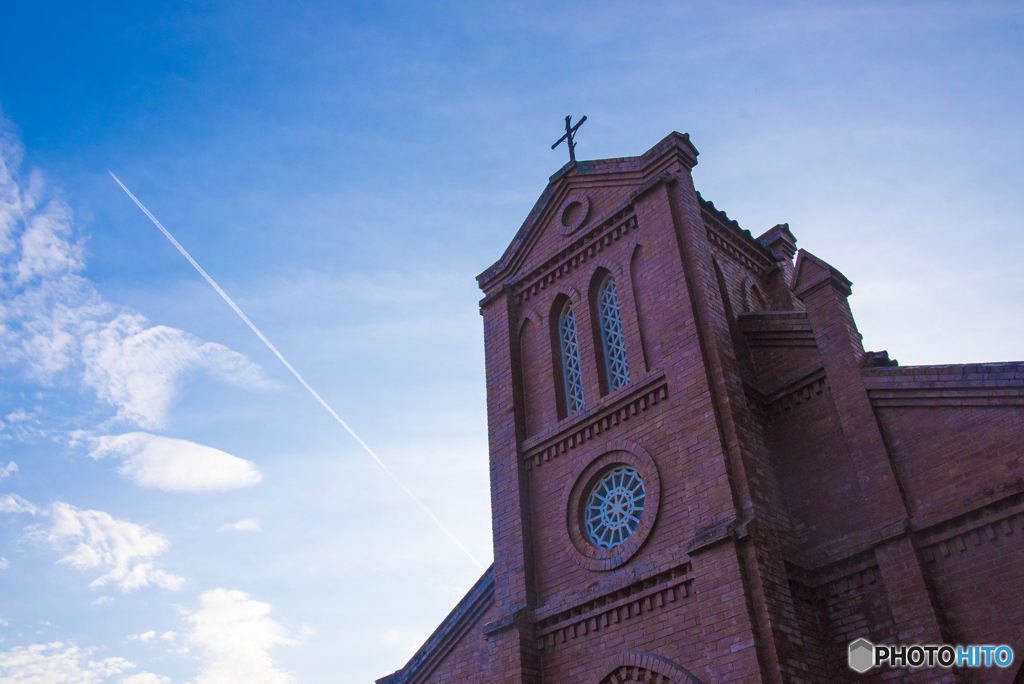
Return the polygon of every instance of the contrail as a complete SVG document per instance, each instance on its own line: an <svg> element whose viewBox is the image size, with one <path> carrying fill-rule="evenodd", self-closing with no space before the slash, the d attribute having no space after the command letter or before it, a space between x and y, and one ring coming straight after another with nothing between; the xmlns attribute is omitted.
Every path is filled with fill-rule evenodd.
<svg viewBox="0 0 1024 684"><path fill-rule="evenodd" d="M108 170L111 176L156 226L265 344L312 395L362 447L384 471L434 522L458 547L468 558L482 570L486 569L420 500L407 486L402 483L372 450L305 380L234 302L176 240L167 230L112 172Z"/></svg>

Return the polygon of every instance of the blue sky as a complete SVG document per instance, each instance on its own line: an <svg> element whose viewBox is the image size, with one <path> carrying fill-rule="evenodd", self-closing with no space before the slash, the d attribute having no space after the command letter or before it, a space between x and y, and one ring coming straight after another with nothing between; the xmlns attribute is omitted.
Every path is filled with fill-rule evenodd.
<svg viewBox="0 0 1024 684"><path fill-rule="evenodd" d="M787 220L803 247L832 263L854 282L851 302L868 349L886 349L904 365L1024 359L1024 190L1024 10L1019 3L575 3L21 3L6 3L0 34L0 364L0 681L158 683L370 681L401 666L480 573L343 431L110 179L108 168L121 178L349 424L485 565L491 559L482 335L474 276L498 259L566 152L550 150L567 114L587 115L576 152L583 159L639 155L672 130L688 131L702 155L694 173L697 189L755 234Z"/></svg>

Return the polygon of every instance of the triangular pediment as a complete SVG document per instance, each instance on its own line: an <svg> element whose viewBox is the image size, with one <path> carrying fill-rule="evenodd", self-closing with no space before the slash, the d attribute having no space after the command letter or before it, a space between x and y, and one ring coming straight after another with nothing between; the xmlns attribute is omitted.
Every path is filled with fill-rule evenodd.
<svg viewBox="0 0 1024 684"><path fill-rule="evenodd" d="M489 291L514 278L515 274L530 260L530 255L544 236L558 235L563 238L580 234L610 218L630 204L637 192L664 180L666 169L672 167L690 169L696 164L697 151L690 142L688 135L673 132L643 155L635 157L582 161L567 164L552 176L520 229L500 259L476 278L483 290Z"/></svg>

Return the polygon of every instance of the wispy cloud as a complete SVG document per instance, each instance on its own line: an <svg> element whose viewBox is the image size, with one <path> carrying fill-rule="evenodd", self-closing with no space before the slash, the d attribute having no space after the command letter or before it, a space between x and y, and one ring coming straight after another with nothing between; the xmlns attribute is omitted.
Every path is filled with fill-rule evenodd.
<svg viewBox="0 0 1024 684"><path fill-rule="evenodd" d="M16 225L34 210L42 194L42 177L34 170L24 182L18 181L17 170L22 166L23 156L23 149L13 129L0 118L0 254L6 254L14 249L13 233Z"/></svg>
<svg viewBox="0 0 1024 684"><path fill-rule="evenodd" d="M127 640L130 641L138 641L142 643L147 643L154 640L156 638L156 634L155 630L150 630L143 633L138 634L128 635Z"/></svg>
<svg viewBox="0 0 1024 684"><path fill-rule="evenodd" d="M91 453L92 457L116 456L124 459L119 471L123 477L142 487L179 492L225 491L256 485L261 481L262 475L253 463L217 449L188 441L164 437L141 432L134 432L116 436L103 436L94 439L97 445Z"/></svg>
<svg viewBox="0 0 1024 684"><path fill-rule="evenodd" d="M270 649L280 645L292 645L297 643L288 636L284 628L270 617L271 605L251 599L247 593L219 588L202 594L200 598L201 609L185 617L193 627L187 637L190 644L202 651L204 659L203 670L195 680L196 684L235 684L239 682L251 682L261 684L288 684L295 681L292 675L279 669L270 654Z"/></svg>
<svg viewBox="0 0 1024 684"><path fill-rule="evenodd" d="M38 438L47 437L47 431L42 426L41 422L35 412L29 413L22 407L4 416L0 423L0 438L5 439L14 438L23 442L31 442ZM3 434L5 430L10 434Z"/></svg>
<svg viewBox="0 0 1024 684"><path fill-rule="evenodd" d="M116 308L106 303L85 279L73 274L65 274L61 277L30 284L18 284L6 278L1 324L0 351L4 360L13 365L19 365L27 378L48 385L54 383L60 373L77 366L80 361L80 338L102 321L116 316ZM17 264L4 263L5 271L17 270Z"/></svg>
<svg viewBox="0 0 1024 684"><path fill-rule="evenodd" d="M0 497L0 512L13 513L29 513L33 515L38 513L37 507L19 495L11 493Z"/></svg>
<svg viewBox="0 0 1024 684"><path fill-rule="evenodd" d="M140 672L118 680L118 684L167 684L171 681L169 677L158 675L148 672Z"/></svg>
<svg viewBox="0 0 1024 684"><path fill-rule="evenodd" d="M240 354L221 345L202 341L187 332L161 325L147 328L145 318L137 314L121 314L98 330L87 334L82 342L82 352L85 365L84 382L95 390L99 399L118 408L117 416L144 428L159 428L164 426L168 408L176 393L177 380L186 370L205 369L220 378L239 386L262 389L273 387L260 368Z"/></svg>
<svg viewBox="0 0 1024 684"><path fill-rule="evenodd" d="M5 570L10 568L10 563L6 558L2 557L0 557L0 570Z"/></svg>
<svg viewBox="0 0 1024 684"><path fill-rule="evenodd" d="M99 684L113 680L121 684L165 684L171 680L145 671L114 680L127 671L136 668L136 664L120 657L110 657L99 660L92 660L92 655L97 649L82 648L61 642L54 642L47 644L35 644L23 647L19 646L7 651L0 651L0 681L46 684L57 682L69 684Z"/></svg>
<svg viewBox="0 0 1024 684"><path fill-rule="evenodd" d="M12 473L18 471L18 467L15 462L11 461L5 466L0 465L0 480L1 480L7 477Z"/></svg>
<svg viewBox="0 0 1024 684"><path fill-rule="evenodd" d="M248 532L261 532L263 531L259 520L251 518L240 520L234 523L229 523L221 525L218 529L219 532L233 531Z"/></svg>
<svg viewBox="0 0 1024 684"><path fill-rule="evenodd" d="M85 267L83 239L77 232L71 209L59 198L46 199L48 190L41 174L34 170L22 175L23 149L10 127L0 117L0 362L19 367L27 378L45 384L79 381L96 392L98 400L116 410L115 418L148 429L163 428L181 376L191 370L204 370L224 381L248 388L268 388L273 386L258 365L222 345L203 341L185 331L161 325L152 326L141 314L107 302L79 272Z"/></svg>
<svg viewBox="0 0 1024 684"><path fill-rule="evenodd" d="M39 212L25 220L26 227L20 239L21 257L17 265L16 283L22 284L38 277L50 277L77 271L84 267L82 243L70 243L72 220L72 212L64 202L57 200L50 202Z"/></svg>
<svg viewBox="0 0 1024 684"><path fill-rule="evenodd" d="M91 587L102 587L113 581L124 592L151 585L175 591L183 586L185 579L154 568L149 560L165 551L171 545L162 535L151 532L143 526L116 519L103 511L87 510L80 511L67 503L57 502L49 509L54 525L43 533L44 538L59 548L75 547L58 561L80 570L99 568L110 569L91 583Z"/></svg>
<svg viewBox="0 0 1024 684"><path fill-rule="evenodd" d="M38 170L29 170L26 177L21 174L23 151L20 143L5 121L0 120L0 271L0 292L4 300L0 312L0 351L7 362L21 362L28 376L45 383L53 382L54 375L73 364L77 350L77 338L84 327L113 315L115 308L106 303L87 280L76 274L84 265L81 239L74 236L73 214L67 204L57 198L46 200L46 184Z"/></svg>

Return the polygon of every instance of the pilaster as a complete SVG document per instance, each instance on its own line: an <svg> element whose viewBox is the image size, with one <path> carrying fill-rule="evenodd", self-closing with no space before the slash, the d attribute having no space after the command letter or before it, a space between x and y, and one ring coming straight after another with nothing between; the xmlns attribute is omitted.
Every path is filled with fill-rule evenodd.
<svg viewBox="0 0 1024 684"><path fill-rule="evenodd" d="M677 174L677 186L670 189L670 197L675 200L674 212L687 281L693 294L693 306L702 342L721 440L726 457L735 513L735 532L731 541L744 606L749 606L749 642L757 649L764 682L785 682L786 661L799 637L775 523L779 516L778 488L772 481L766 452L760 440L754 438L728 322L728 316L715 272L712 250L700 212L698 199L689 175Z"/></svg>
<svg viewBox="0 0 1024 684"><path fill-rule="evenodd" d="M804 250L800 250L795 269L793 292L804 303L831 390L843 434L849 449L849 457L855 465L860 489L870 521L877 559L897 632L895 636L900 643L949 643L949 636L941 609L929 586L923 564L910 536L909 515L893 464L870 402L861 372L864 351L848 301L852 284L838 270ZM907 674L908 680L916 682L948 681L949 672L937 669L925 669Z"/></svg>
<svg viewBox="0 0 1024 684"><path fill-rule="evenodd" d="M481 310L484 320L486 370L494 549L495 608L498 618L486 628L486 637L491 640L499 667L493 674L493 681L508 684L534 684L540 682L540 668L530 624L525 617L535 598L528 480L522 461L518 456L518 443L525 435L525 415L523 404L518 336L515 326L518 316L506 287L501 294L487 300Z"/></svg>

